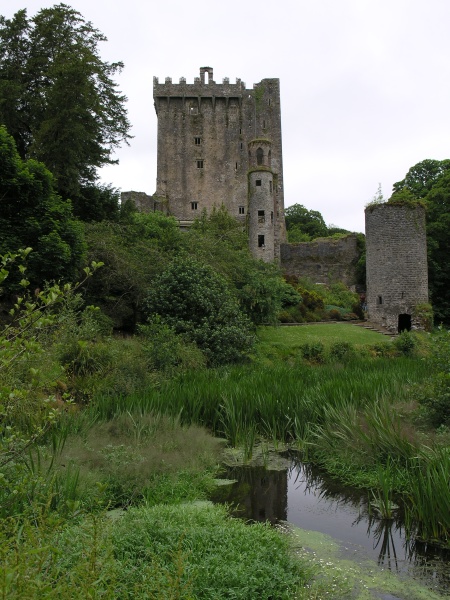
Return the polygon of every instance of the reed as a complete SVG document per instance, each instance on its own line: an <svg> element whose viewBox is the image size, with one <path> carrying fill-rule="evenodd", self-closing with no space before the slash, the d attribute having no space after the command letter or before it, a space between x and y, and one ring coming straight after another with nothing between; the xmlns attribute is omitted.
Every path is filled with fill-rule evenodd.
<svg viewBox="0 0 450 600"><path fill-rule="evenodd" d="M375 510L376 515L383 520L393 520L399 507L393 500L394 492L397 486L395 481L397 469L391 460L388 460L386 465L377 465L377 489L372 492L372 499L369 504L370 508Z"/></svg>
<svg viewBox="0 0 450 600"><path fill-rule="evenodd" d="M406 396L405 384L422 378L424 368L422 362L409 359L383 359L371 360L359 357L354 357L348 361L345 369L339 368L335 363L312 367L299 363L292 366L280 363L267 370L259 365L252 365L212 370L200 370L187 373L146 392L126 397L98 397L90 409L101 419L109 419L123 412L136 412L171 415L178 415L184 425L194 423L206 426L216 434L227 438L232 445L236 445L242 439L253 436L283 442L294 442L298 439L303 439L311 425L320 425L334 419L331 411L335 410L338 415L348 404L356 411L384 396L399 399ZM389 447L393 444L387 430L389 423L383 423L386 439L382 445ZM377 413L377 417L381 422L385 417ZM245 432L251 429L253 433L247 437ZM374 421L369 427L378 427ZM368 412L367 421L373 420Z"/></svg>
<svg viewBox="0 0 450 600"><path fill-rule="evenodd" d="M439 540L448 544L450 540L450 494L449 490L450 474L450 448L437 448L420 453L411 463L408 473L408 491L406 499L406 516L409 529L417 532L418 537L427 540Z"/></svg>

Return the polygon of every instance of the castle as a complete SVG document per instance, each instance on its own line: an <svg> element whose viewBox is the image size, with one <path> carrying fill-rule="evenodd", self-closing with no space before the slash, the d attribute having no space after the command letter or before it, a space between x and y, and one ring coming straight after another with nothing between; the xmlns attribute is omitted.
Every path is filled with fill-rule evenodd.
<svg viewBox="0 0 450 600"><path fill-rule="evenodd" d="M284 215L283 174L280 97L280 84L277 78L264 79L249 90L239 78L233 85L227 77L220 83L215 83L212 67L203 67L192 85L183 78L174 84L169 76L161 84L156 76L153 81L153 96L158 121L156 193L152 196L139 192L122 192L122 202L130 199L141 211L161 210L175 217L181 228L188 228L205 209L207 213L223 205L247 230L250 250L255 257L267 262L277 262L286 274L309 278L314 282L328 284L341 280L348 286L355 284L355 269L359 256L356 235L352 234L338 240L326 238L298 244L287 244ZM367 305L370 319L394 332L421 326L415 316L415 306L428 302L425 221L420 208L402 207L383 204L366 210L367 260Z"/></svg>
<svg viewBox="0 0 450 600"><path fill-rule="evenodd" d="M202 67L193 84L187 84L183 77L176 85L169 77L162 84L154 77L153 94L158 123L157 182L156 196L179 221L182 227L189 227L205 208L208 213L215 207L223 206L248 228L250 250L254 256L268 262L280 259L280 243L285 242L280 96L279 79L265 79L248 90L239 78L234 85L225 78L221 84L214 81L212 67Z"/></svg>

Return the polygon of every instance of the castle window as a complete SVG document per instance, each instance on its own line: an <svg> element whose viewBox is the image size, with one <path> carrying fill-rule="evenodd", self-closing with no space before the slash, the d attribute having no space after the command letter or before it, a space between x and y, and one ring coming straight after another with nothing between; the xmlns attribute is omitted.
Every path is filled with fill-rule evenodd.
<svg viewBox="0 0 450 600"><path fill-rule="evenodd" d="M243 144L241 141L240 146L241 151L243 148Z"/></svg>
<svg viewBox="0 0 450 600"><path fill-rule="evenodd" d="M261 187L262 185L262 180L258 179L256 181L255 179L255 184L257 187Z"/></svg>
<svg viewBox="0 0 450 600"><path fill-rule="evenodd" d="M191 209L194 210L198 210L198 202L191 202Z"/></svg>
<svg viewBox="0 0 450 600"><path fill-rule="evenodd" d="M202 160L197 160L196 162L198 170L199 169L203 169L204 165L204 161Z"/></svg>
<svg viewBox="0 0 450 600"><path fill-rule="evenodd" d="M272 181L269 181L269 185L270 193L272 193Z"/></svg>
<svg viewBox="0 0 450 600"><path fill-rule="evenodd" d="M236 161L235 165L235 169L237 172L238 168L238 164Z"/></svg>
<svg viewBox="0 0 450 600"><path fill-rule="evenodd" d="M265 211L263 210L258 210L258 223L264 223L265 221Z"/></svg>
<svg viewBox="0 0 450 600"><path fill-rule="evenodd" d="M383 303L383 301L382 296L377 296L377 305L382 305Z"/></svg>
<svg viewBox="0 0 450 600"><path fill-rule="evenodd" d="M271 99L268 99L268 106L271 106Z"/></svg>
<svg viewBox="0 0 450 600"><path fill-rule="evenodd" d="M274 220L274 214L272 210L271 215L271 224L273 224Z"/></svg>
<svg viewBox="0 0 450 600"><path fill-rule="evenodd" d="M267 121L263 120L263 129L267 128L266 127L266 122Z"/></svg>
<svg viewBox="0 0 450 600"><path fill-rule="evenodd" d="M199 137L194 137L194 141L195 145L201 145L201 138Z"/></svg>
<svg viewBox="0 0 450 600"><path fill-rule="evenodd" d="M258 247L264 249L265 247L265 236L263 235L258 235Z"/></svg>
<svg viewBox="0 0 450 600"><path fill-rule="evenodd" d="M239 206L239 215L241 215L245 214L245 207L243 206Z"/></svg>
<svg viewBox="0 0 450 600"><path fill-rule="evenodd" d="M263 152L262 148L258 148L256 152L257 164L258 165L262 165L263 163Z"/></svg>

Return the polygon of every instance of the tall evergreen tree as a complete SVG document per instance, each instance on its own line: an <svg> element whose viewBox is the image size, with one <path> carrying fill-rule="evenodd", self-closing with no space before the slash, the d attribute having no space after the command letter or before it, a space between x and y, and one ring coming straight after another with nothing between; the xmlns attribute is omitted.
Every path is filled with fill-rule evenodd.
<svg viewBox="0 0 450 600"><path fill-rule="evenodd" d="M75 10L64 4L41 10L30 20L25 10L18 11L11 20L0 16L0 123L5 125L14 138L22 159L34 158L46 164L56 179L57 190L64 197L76 200L82 187L93 183L97 180L97 169L106 164L114 163L113 152L122 143L128 141L130 127L125 108L126 97L119 92L113 78L123 67L122 62L108 63L100 58L98 45L107 39Z"/></svg>

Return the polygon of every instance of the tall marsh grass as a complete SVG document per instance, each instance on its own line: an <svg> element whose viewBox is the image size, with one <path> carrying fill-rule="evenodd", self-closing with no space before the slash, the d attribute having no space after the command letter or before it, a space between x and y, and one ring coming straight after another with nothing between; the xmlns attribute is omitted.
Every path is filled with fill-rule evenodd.
<svg viewBox="0 0 450 600"><path fill-rule="evenodd" d="M409 529L417 531L418 536L426 540L438 540L450 543L450 450L449 447L423 451L412 461L408 473L408 491L406 501L408 509L406 513Z"/></svg>
<svg viewBox="0 0 450 600"><path fill-rule="evenodd" d="M334 363L311 367L300 362L293 366L281 363L275 365L268 369L255 366L233 367L214 370L203 370L186 373L179 377L145 393L122 397L98 397L91 407L101 419L109 419L126 411L172 415L178 415L182 423L189 424L194 423L206 426L217 435L227 438L233 445L240 443L250 430L260 437L288 442L302 439L312 424L322 424L329 420L329 410L341 411L349 403L357 411L380 398L390 396L399 399L407 397L407 385L423 377L424 365L420 361L399 358L395 360L384 359L370 360L355 357L347 363L345 369L339 364Z"/></svg>

